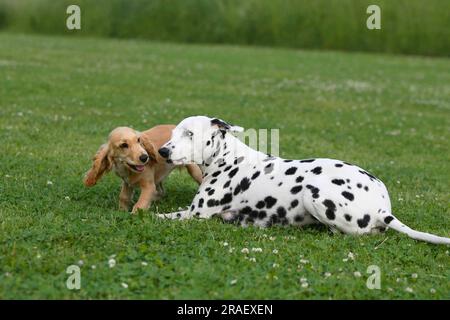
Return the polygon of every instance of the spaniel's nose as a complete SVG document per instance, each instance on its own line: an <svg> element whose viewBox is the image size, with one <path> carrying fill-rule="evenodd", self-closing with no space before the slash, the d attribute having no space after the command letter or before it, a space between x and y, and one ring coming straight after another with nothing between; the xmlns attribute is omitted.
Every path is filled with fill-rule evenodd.
<svg viewBox="0 0 450 320"><path fill-rule="evenodd" d="M158 153L159 151L159 153L162 157L167 159L168 158L170 154L170 150L168 148L164 147L160 149L159 149Z"/></svg>
<svg viewBox="0 0 450 320"><path fill-rule="evenodd" d="M148 159L149 158L147 154L142 154L139 158L139 159L142 163L146 163Z"/></svg>

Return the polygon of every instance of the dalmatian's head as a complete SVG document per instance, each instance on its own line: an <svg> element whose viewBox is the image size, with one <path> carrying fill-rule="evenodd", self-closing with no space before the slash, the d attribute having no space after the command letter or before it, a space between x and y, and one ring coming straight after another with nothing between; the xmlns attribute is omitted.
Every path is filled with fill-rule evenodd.
<svg viewBox="0 0 450 320"><path fill-rule="evenodd" d="M203 116L194 116L186 118L182 121L173 129L171 139L159 149L159 154L168 161L176 165L181 165L191 163L203 164L207 159L211 159L218 150L220 143L224 140L227 133L232 132L242 132L243 128L229 124L220 119Z"/></svg>

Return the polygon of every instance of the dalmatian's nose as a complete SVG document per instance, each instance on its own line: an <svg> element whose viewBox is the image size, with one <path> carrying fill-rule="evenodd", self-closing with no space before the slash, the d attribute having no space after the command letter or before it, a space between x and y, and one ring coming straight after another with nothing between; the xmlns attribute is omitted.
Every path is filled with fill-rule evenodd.
<svg viewBox="0 0 450 320"><path fill-rule="evenodd" d="M168 148L164 147L160 149L159 149L158 153L159 151L159 153L162 157L167 159L168 158L170 154L170 150Z"/></svg>

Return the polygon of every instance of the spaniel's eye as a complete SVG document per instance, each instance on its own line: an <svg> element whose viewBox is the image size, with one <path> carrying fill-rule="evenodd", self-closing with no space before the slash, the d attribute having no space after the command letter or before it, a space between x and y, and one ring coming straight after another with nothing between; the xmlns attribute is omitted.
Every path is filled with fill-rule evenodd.
<svg viewBox="0 0 450 320"><path fill-rule="evenodd" d="M128 148L128 144L127 143L123 143L119 146L124 149L127 148Z"/></svg>
<svg viewBox="0 0 450 320"><path fill-rule="evenodd" d="M140 136L137 140L138 143L142 142L141 141Z"/></svg>

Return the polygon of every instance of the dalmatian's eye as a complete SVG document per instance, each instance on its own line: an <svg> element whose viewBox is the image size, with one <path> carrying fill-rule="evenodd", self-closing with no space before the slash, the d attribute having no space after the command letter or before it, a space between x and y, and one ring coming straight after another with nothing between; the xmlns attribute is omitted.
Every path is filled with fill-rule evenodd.
<svg viewBox="0 0 450 320"><path fill-rule="evenodd" d="M192 137L193 136L193 132L192 132L188 130L187 129L186 134L188 137Z"/></svg>

